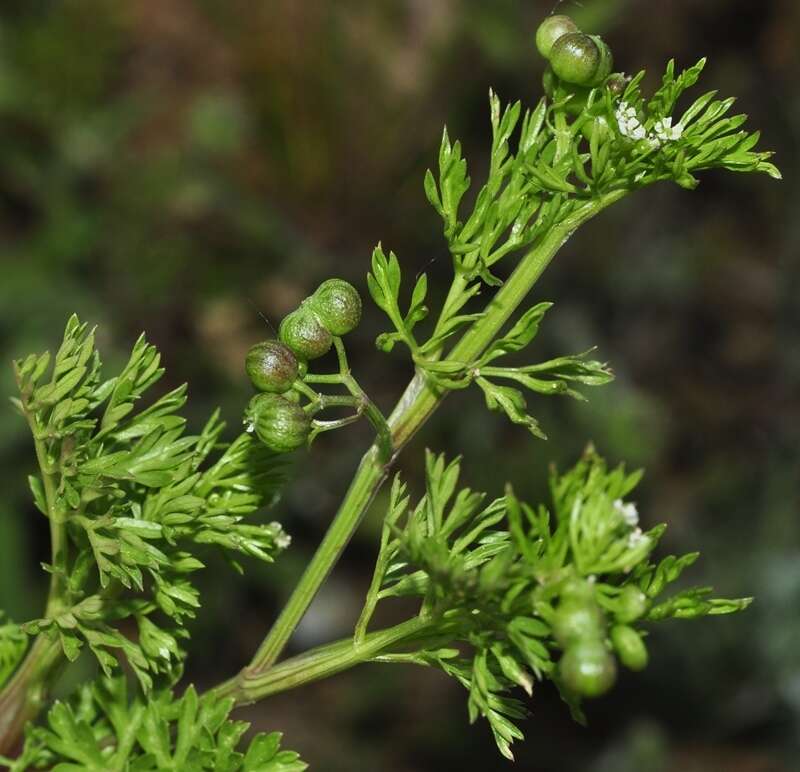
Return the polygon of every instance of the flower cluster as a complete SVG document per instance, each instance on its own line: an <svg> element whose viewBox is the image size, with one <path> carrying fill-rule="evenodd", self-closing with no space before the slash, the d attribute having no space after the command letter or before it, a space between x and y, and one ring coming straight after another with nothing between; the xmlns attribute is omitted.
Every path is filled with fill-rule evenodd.
<svg viewBox="0 0 800 772"><path fill-rule="evenodd" d="M615 111L615 115L621 135L637 141L645 138L646 132L639 120L635 109L626 102L621 101Z"/></svg>
<svg viewBox="0 0 800 772"><path fill-rule="evenodd" d="M653 127L653 131L648 133L639 119L635 108L622 100L615 111L615 117L621 134L631 140L638 141L646 139L653 148L658 148L665 143L679 140L683 134L683 127L680 122L672 126L673 118L668 116L656 121Z"/></svg>

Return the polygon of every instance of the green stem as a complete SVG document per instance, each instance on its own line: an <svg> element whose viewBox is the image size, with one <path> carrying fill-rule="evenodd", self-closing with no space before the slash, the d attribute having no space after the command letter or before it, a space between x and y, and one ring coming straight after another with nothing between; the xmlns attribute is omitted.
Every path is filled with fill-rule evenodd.
<svg viewBox="0 0 800 772"><path fill-rule="evenodd" d="M48 598L45 616L49 618L56 616L63 610L67 592L66 582L67 578L68 542L66 531L66 523L63 513L59 512L55 506L56 496L56 475L50 472L51 464L47 456L47 450L42 440L38 438L38 429L34 416L26 409L25 413L33 437L37 461L41 471L49 522L51 546L51 562L52 568Z"/></svg>
<svg viewBox="0 0 800 772"><path fill-rule="evenodd" d="M572 142L572 138L569 126L567 122L566 116L563 110L557 110L555 113L555 126L556 150L554 162L557 162L568 152Z"/></svg>
<svg viewBox="0 0 800 772"><path fill-rule="evenodd" d="M384 524L378 556L373 574L362 611L355 626L353 639L356 644L362 643L366 637L369 623L380 599L380 591L392 554L387 548L390 534L386 524Z"/></svg>
<svg viewBox="0 0 800 772"><path fill-rule="evenodd" d="M333 522L282 611L248 667L233 680L250 680L261 675L273 666L311 602L349 542L380 487L387 478L392 464L399 453L439 405L446 393L434 387L422 372L418 371L407 387L388 421L393 449L393 455L384 462L379 445L373 445L364 456ZM471 327L448 356L454 360L468 362L473 361L481 354L520 305L555 254L581 224L624 195L624 191L615 191L582 206L551 230L536 246L526 253L512 274L488 305L484 316Z"/></svg>
<svg viewBox="0 0 800 772"><path fill-rule="evenodd" d="M333 374L313 374L309 373L303 377L303 383L308 384L326 384L333 385L342 383L342 377L339 373Z"/></svg>
<svg viewBox="0 0 800 772"><path fill-rule="evenodd" d="M63 658L59 642L41 634L36 639L19 668L0 693L0 754L9 753L17 743L26 722L36 716L47 699L47 688L53 672ZM25 413L33 438L38 463L41 471L50 526L52 571L45 615L48 619L59 615L68 603L67 576L67 562L68 546L65 519L56 508L56 476L51 470L51 465L44 442L39 438L39 431L34 415L26 408Z"/></svg>
<svg viewBox="0 0 800 772"><path fill-rule="evenodd" d="M436 336L453 314L451 310L454 305L459 301L468 284L462 272L456 272L454 278L442 307L442 309L433 332L432 337ZM440 351L428 357L432 359L439 359Z"/></svg>
<svg viewBox="0 0 800 772"><path fill-rule="evenodd" d="M216 687L212 693L218 698L233 697L238 705L249 704L284 691L325 678L370 660L390 648L417 638L432 626L431 620L417 617L387 629L368 634L359 642L354 642L352 638L321 646L285 661L265 671L253 667L247 668L236 677Z"/></svg>
<svg viewBox="0 0 800 772"><path fill-rule="evenodd" d="M380 451L376 443L369 449L363 458L338 512L310 563L306 568L290 598L254 657L248 671L264 670L273 665L322 584L346 547L365 511L388 474L388 468L380 459Z"/></svg>
<svg viewBox="0 0 800 772"><path fill-rule="evenodd" d="M334 395L317 395L315 401L307 406L306 411L315 414L323 411L329 408L336 407L359 407L359 402L358 398L352 396Z"/></svg>
<svg viewBox="0 0 800 772"><path fill-rule="evenodd" d="M40 635L36 639L22 664L0 694L0 755L6 755L13 752L20 738L26 723L37 715L44 706L48 698L48 686L53 672L63 659L61 648L57 640Z"/></svg>

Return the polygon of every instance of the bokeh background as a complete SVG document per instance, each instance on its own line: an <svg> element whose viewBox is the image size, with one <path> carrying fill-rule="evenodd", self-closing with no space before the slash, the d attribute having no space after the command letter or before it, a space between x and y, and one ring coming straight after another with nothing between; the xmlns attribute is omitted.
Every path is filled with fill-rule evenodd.
<svg viewBox="0 0 800 772"><path fill-rule="evenodd" d="M408 275L424 270L442 286L449 269L438 220L421 193L423 172L434 160L443 123L463 141L476 176L485 168L489 133L486 98L490 84L506 99L538 100L542 63L533 52L532 35L552 0L266 0L3 0L0 12L0 360L56 345L65 319L73 310L98 326L106 363L115 366L142 328L162 350L169 370L162 389L189 380L195 426L219 403L234 428L249 392L242 371L243 352L268 332L258 310L274 323L327 276L339 275L363 287L369 252L378 239L397 252ZM715 584L722 595L756 595L753 609L736 617L661 625L652 639L653 665L642 675L623 677L613 694L589 706L589 729L573 724L551 688L540 688L516 768L541 772L658 770L760 772L795 769L800 748L800 532L798 484L800 424L800 246L798 128L800 124L800 5L792 0L602 0L563 4L584 27L606 35L621 70L650 69L653 84L670 55L684 65L709 56L704 85L738 97L784 172L784 181L711 172L693 194L668 186L649 189L607 212L572 240L536 288L536 300L556 300L532 353L544 356L596 345L617 371L615 383L591 393L588 405L541 399L532 404L551 440L542 443L484 411L479 394L460 393L447 402L407 451L401 470L419 491L422 447L464 453L465 479L495 494L506 476L527 499L543 497L547 461L569 464L589 438L610 458L648 469L638 500L645 523L670 522L664 548L705 553L691 579ZM467 726L465 693L442 675L370 665L247 710L257 729L283 729L287 742L321 771L505 770L484 725ZM361 427L323 438L295 464L294 480L275 514L295 537L292 549L273 567L252 566L243 580L213 559L207 577L207 610L197 621L187 677L208 686L246 662L325 528L369 437ZM47 555L44 522L29 503L24 477L34 466L24 426L8 409L0 418L0 605L18 620L39 614L46 586L37 564ZM356 615L374 556L379 510L377 506L294 639L295 650L346 634ZM357 374L388 410L410 373L402 354L379 355L372 344L385 322L372 306L350 345ZM11 368L1 368L0 393L12 393Z"/></svg>

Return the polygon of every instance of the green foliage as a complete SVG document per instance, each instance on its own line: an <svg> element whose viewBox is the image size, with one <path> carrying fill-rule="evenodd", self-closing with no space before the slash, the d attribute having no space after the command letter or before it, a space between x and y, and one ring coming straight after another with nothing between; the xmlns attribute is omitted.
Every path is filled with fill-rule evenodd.
<svg viewBox="0 0 800 772"><path fill-rule="evenodd" d="M0 688L14 671L24 655L27 648L28 640L26 635L19 626L10 621L0 625ZM0 621L3 617L2 611L0 612Z"/></svg>
<svg viewBox="0 0 800 772"><path fill-rule="evenodd" d="M565 237L600 205L659 180L671 180L690 188L696 186L695 172L713 168L764 172L779 179L780 173L768 160L771 153L753 151L760 134L740 130L746 116L725 117L734 100L715 100L713 91L700 97L676 120L672 114L682 93L696 83L705 62L701 62L676 76L674 62L668 64L661 88L647 101L639 91L644 72L623 81L623 93L603 85L590 91L584 105L575 111L568 99L549 101L543 98L534 109L523 111L520 101L503 108L497 95L490 93L492 140L490 168L470 212L462 212L462 203L471 184L461 146L444 131L439 154L438 175L429 170L423 183L428 200L441 217L454 268L455 279L428 340L421 341L414 327L428 316L426 274L417 279L407 311L401 311L402 268L396 256L376 247L368 280L371 296L392 322L395 331L381 334L376 345L388 352L400 341L409 346L415 365L442 391L476 384L484 393L486 404L539 437L545 436L535 418L529 414L524 390L582 398L572 385L600 385L613 377L605 364L584 359L587 353L561 357L541 364L505 367L488 364L498 357L524 349L534 338L549 302L527 308L505 336L493 342L483 356L465 362L458 355L458 345L447 355L444 350L456 334L479 327L486 312L468 310L483 288L503 287L504 282L492 272L496 265L519 253L523 262L561 231ZM510 146L516 133L515 151Z"/></svg>
<svg viewBox="0 0 800 772"><path fill-rule="evenodd" d="M200 601L190 575L204 565L199 556L205 545L213 545L229 555L239 554L269 562L289 540L278 523L254 524L246 518L273 500L284 477L275 457L245 433L229 444L219 442L225 425L215 412L198 435L186 434L186 420L177 413L186 402L186 386L178 387L137 411L137 404L164 373L157 350L141 337L135 344L129 360L119 375L103 381L99 355L94 347L94 332L74 317L67 324L62 345L54 357L47 352L14 363L21 396L14 403L30 424L42 471L29 482L38 509L49 518L59 543L48 570L57 593L44 618L28 621L21 628L30 635L43 634L59 642L67 659L74 660L86 644L107 675L119 665L115 653L122 652L146 691L158 675L173 679L184 656L183 640L188 637L187 620L195 616ZM137 640L131 640L120 628L129 621L136 624Z"/></svg>
<svg viewBox="0 0 800 772"><path fill-rule="evenodd" d="M367 280L370 293L393 327L376 341L382 351L406 345L418 374L388 422L352 376L341 336L358 324L362 306L354 286L331 279L283 320L278 335L300 360L280 383L255 381L285 394L260 394L255 401L282 409L247 413L248 426L277 453L366 416L376 430L376 443L365 456L326 538L254 659L241 673L200 698L191 686L178 699L172 691L181 675L189 624L201 603L192 579L205 545L268 562L289 542L279 523L257 524L247 518L274 499L283 478L279 458L245 432L229 444L221 442L224 424L215 412L197 436L186 432L184 385L138 409L138 403L163 374L157 350L141 337L120 375L104 381L92 330L72 317L57 355L33 355L14 364L20 395L13 402L29 424L41 472L28 480L36 506L49 520L52 545L50 595L42 618L0 628L0 684L20 664L28 634L72 662L88 647L105 674L70 703L55 702L43 727L28 727L23 755L9 767L105 770L193 769L297 771L306 767L294 753L279 750L279 735L258 735L246 750L236 751L247 725L227 719L233 706L369 659L435 666L467 688L469 719L486 718L501 754L509 758L527 708L510 693L518 685L530 696L537 681L552 680L575 717L582 721L581 701L611 688L619 662L636 671L649 660L642 625L670 618L689 618L741 611L751 599L713 599L710 587L690 587L665 598L664 591L697 559L697 553L651 562L665 525L642 531L630 495L642 475L611 468L590 448L571 471L551 474L551 504L532 507L518 500L510 487L495 501L459 485L460 463L427 453L425 495L413 508L404 485L395 478L373 580L352 641L339 642L275 666L283 647L357 526L397 454L448 391L478 385L489 407L544 438L524 392L584 399L578 387L606 384L613 372L586 352L520 364L552 303L524 305L531 288L554 254L579 225L634 189L665 179L692 189L701 170L760 171L779 178L768 153L754 151L759 135L740 130L745 116L725 117L734 102L703 94L676 121L678 99L698 80L704 61L678 75L670 62L659 90L648 100L639 91L643 76L608 78L610 51L599 49L590 73L554 65L545 97L531 110L517 102L504 107L490 91L492 142L487 179L474 197L461 144L443 133L437 171L425 175L425 195L440 216L455 275L444 303L428 329L428 277L418 276L406 303L400 261L377 246ZM367 633L377 603L403 595L419 599L418 615L390 630ZM335 346L338 373L308 373L306 360L323 356ZM111 677L121 653L141 687L129 697L126 679ZM36 701L52 675L35 655L32 697ZM355 414L327 422L314 417L327 408L353 408ZM343 387L347 395L317 393L311 383ZM565 88L564 78L598 85L593 89ZM0 723L0 740L8 741L8 723Z"/></svg>
<svg viewBox="0 0 800 772"><path fill-rule="evenodd" d="M470 720L480 715L487 719L501 753L511 759L510 743L523 736L512 720L526 715L522 705L507 693L518 685L530 695L536 680L553 679L579 720L581 692L570 677L555 666L559 656L575 657L588 646L608 664L597 682L583 674L577 681L586 696L595 696L613 683L613 646L626 666L641 669L648 655L636 626L671 616L686 618L734 612L745 608L751 599L709 599L710 588L692 588L660 601L663 591L697 558L697 553L653 563L650 558L666 526L641 531L635 506L626 501L641 477L640 472L627 473L622 465L611 470L590 447L574 468L562 474L551 473L552 505L533 507L518 501L509 487L505 497L486 503L483 495L458 486L460 462L427 454L427 493L412 509L405 487L395 478L376 573L377 600L414 595L421 598L420 618L430 623L424 637L434 643L406 654L378 656L385 661L409 661L438 667L468 688ZM591 625L565 635L562 606L590 611Z"/></svg>
<svg viewBox="0 0 800 772"><path fill-rule="evenodd" d="M0 759L13 772L22 772L29 769L51 769L63 772L82 770L89 772L183 772L187 770L213 770L217 772L301 772L308 767L295 752L280 749L281 733L258 734L242 749L238 750L249 723L228 718L234 702L198 696L193 686L189 686L179 699L167 691L155 693L146 701L139 696L129 697L125 678L107 678L82 687L72 703L55 702L48 712L47 726L27 728L25 750L15 761Z"/></svg>

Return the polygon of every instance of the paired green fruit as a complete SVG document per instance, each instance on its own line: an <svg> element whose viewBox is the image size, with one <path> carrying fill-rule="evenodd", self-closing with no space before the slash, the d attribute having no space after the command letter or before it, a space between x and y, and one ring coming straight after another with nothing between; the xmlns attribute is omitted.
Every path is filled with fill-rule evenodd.
<svg viewBox="0 0 800 772"><path fill-rule="evenodd" d="M616 676L616 662L601 639L591 639L578 642L567 647L559 663L559 676L569 690L584 697L597 697L607 692L614 683Z"/></svg>
<svg viewBox="0 0 800 772"><path fill-rule="evenodd" d="M279 326L279 339L302 361L316 359L326 354L331 348L334 336L339 337L352 331L360 322L362 310L361 299L356 289L349 283L341 279L329 279L322 283L312 296L303 301L300 307L285 317Z"/></svg>
<svg viewBox="0 0 800 772"><path fill-rule="evenodd" d="M599 36L582 33L572 19L563 15L553 15L544 20L536 31L536 46L540 54L551 63L546 71L543 80L545 92L554 99L562 99L569 94L560 95L556 93L560 85L568 84L590 88L600 85L610 76L613 66L613 58L609 47ZM576 94L575 103L580 101L581 94ZM620 84L616 80L613 87L617 88Z"/></svg>
<svg viewBox="0 0 800 772"><path fill-rule="evenodd" d="M341 279L332 278L322 283L311 298L311 303L324 327L334 336L341 336L347 334L357 327L361 319L362 305L359 293L351 284Z"/></svg>
<svg viewBox="0 0 800 772"><path fill-rule="evenodd" d="M551 15L540 24L536 32L535 41L537 49L542 56L546 59L550 59L550 53L554 44L562 37L566 34L577 32L579 31L578 27L570 17L563 15Z"/></svg>
<svg viewBox="0 0 800 772"><path fill-rule="evenodd" d="M245 421L265 445L277 453L286 453L302 447L307 441L311 428L310 418L299 405L278 394L258 394L249 402L245 415Z"/></svg>
<svg viewBox="0 0 800 772"><path fill-rule="evenodd" d="M275 340L269 340L254 345L247 353L245 363L245 370L253 385L260 391L279 394L284 393L289 390L299 375L300 370L298 361L295 355L285 344Z"/></svg>
<svg viewBox="0 0 800 772"><path fill-rule="evenodd" d="M299 308L287 315L280 324L279 331L279 338L300 359L309 360L318 358L326 354L330 349L333 341L331 333L323 324L317 313L308 301L304 301Z"/></svg>
<svg viewBox="0 0 800 772"><path fill-rule="evenodd" d="M572 84L591 87L599 85L610 75L613 67L613 58L609 48L600 37L577 32L562 35L553 45L549 57L553 71L561 80Z"/></svg>

